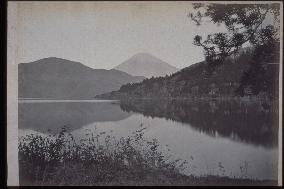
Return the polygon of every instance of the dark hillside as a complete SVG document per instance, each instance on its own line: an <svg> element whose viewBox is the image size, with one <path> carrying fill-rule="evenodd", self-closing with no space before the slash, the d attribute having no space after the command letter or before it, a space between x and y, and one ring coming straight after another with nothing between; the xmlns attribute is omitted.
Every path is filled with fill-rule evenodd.
<svg viewBox="0 0 284 189"><path fill-rule="evenodd" d="M229 97L238 96L237 91L238 88L245 72L249 71L250 64L252 57L252 51L248 48L243 50L238 56L227 58L223 64L217 66L213 69L204 62L197 63L181 70L169 76L152 78L146 79L139 83L129 84L123 85L120 90L96 96L99 98L123 98L127 97L138 98L180 98L203 97ZM269 74L269 77L273 79L272 83L276 86L278 86L278 64L265 64L267 73ZM251 95L250 87L246 87L244 95ZM265 93L259 93L259 96L265 96L269 95ZM269 93L277 94L277 91L269 91Z"/></svg>
<svg viewBox="0 0 284 189"><path fill-rule="evenodd" d="M57 99L91 99L96 95L119 89L122 85L133 82L140 82L145 78L132 76L124 72L116 70L93 69L78 62L75 62L59 58L51 57L28 63L22 63L18 65L19 73L18 82L19 80L19 98L34 98Z"/></svg>

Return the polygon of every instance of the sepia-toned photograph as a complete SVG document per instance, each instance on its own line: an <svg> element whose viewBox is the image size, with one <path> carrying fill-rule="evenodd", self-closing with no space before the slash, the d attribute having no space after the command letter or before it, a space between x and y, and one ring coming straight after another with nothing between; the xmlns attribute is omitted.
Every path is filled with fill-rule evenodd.
<svg viewBox="0 0 284 189"><path fill-rule="evenodd" d="M7 11L7 138L8 185L13 186L222 186L282 186L282 93L283 3L279 1L270 2L264 1L231 2L227 1L206 2L184 1L65 1L9 1Z"/></svg>

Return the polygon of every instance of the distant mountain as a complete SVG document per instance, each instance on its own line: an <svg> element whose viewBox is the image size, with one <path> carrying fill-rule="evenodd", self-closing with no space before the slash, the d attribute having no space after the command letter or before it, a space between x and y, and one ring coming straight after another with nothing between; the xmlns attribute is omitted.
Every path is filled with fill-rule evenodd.
<svg viewBox="0 0 284 189"><path fill-rule="evenodd" d="M59 58L51 57L50 58L46 58L30 63L22 63L18 65L19 98L41 98L64 99L91 99L96 95L120 89L118 88L124 84L142 81L145 77L138 77L132 76L124 72L116 70L93 69L80 63Z"/></svg>
<svg viewBox="0 0 284 189"><path fill-rule="evenodd" d="M150 54L146 53L138 53L114 68L114 69L122 71L134 76L143 76L148 78L155 77L156 77L169 75L179 70L177 68L157 58Z"/></svg>
<svg viewBox="0 0 284 189"><path fill-rule="evenodd" d="M224 63L213 68L205 62L200 62L185 68L169 76L146 79L139 83L123 85L120 90L96 96L96 98L111 99L138 98L168 98L217 97L231 97L239 95L237 91L241 84L247 83L248 85L244 89L244 95L253 95L253 91L258 87L267 86L267 89L264 88L263 95L267 95L278 96L278 87L279 79L278 75L279 71L279 63L268 64L265 62L260 62L259 64L263 68L259 68L260 71L257 70L249 75L259 85L255 86L250 86L251 80L242 80L242 77L251 72L246 72L251 68L252 52L247 49L237 56L228 58ZM262 82L266 80L266 83Z"/></svg>

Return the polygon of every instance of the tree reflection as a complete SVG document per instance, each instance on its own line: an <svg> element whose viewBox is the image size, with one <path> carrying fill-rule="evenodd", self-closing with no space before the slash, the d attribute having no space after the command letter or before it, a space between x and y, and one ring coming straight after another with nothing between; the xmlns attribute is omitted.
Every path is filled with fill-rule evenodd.
<svg viewBox="0 0 284 189"><path fill-rule="evenodd" d="M129 99L121 101L121 109L128 112L132 111L141 113L145 116L156 117L160 117L188 124L198 131L203 132L211 136L216 137L221 136L230 138L230 139L252 144L259 145L266 147L276 147L278 142L278 107L277 103L264 102L256 101L258 102L236 100L230 101L212 101L175 100L147 100Z"/></svg>

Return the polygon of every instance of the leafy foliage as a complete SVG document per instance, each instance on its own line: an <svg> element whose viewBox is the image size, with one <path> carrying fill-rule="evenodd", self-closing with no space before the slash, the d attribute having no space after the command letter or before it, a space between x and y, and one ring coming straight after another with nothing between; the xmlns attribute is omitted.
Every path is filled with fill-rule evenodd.
<svg viewBox="0 0 284 189"><path fill-rule="evenodd" d="M217 24L222 24L226 27L227 32L208 35L206 39L202 41L202 37L198 35L194 37L194 44L203 47L208 65L214 67L223 63L225 58L238 52L243 45L250 45L254 47L253 57L250 63L250 68L243 74L241 84L237 90L238 94L243 96L247 88L251 88L251 95L257 95L262 92L268 92L275 95L269 97L277 97L278 85L278 71L272 72L267 69L270 63L279 64L280 26L280 3L252 4L194 4L195 13L190 14L191 19L199 25L201 25L202 19L206 18L210 21ZM273 21L266 21L270 18Z"/></svg>
<svg viewBox="0 0 284 189"><path fill-rule="evenodd" d="M237 52L245 43L249 43L253 45L259 45L268 41L272 38L279 42L279 35L275 35L280 32L278 27L269 23L266 27L263 28L264 21L269 15L273 17L276 22L279 22L280 10L280 5L275 3L269 4L202 4L198 3L194 5L195 12L188 14L197 25L201 25L204 18L207 18L211 22L218 24L223 24L226 28L228 32L218 33L208 35L206 39L202 41L202 36L198 35L194 37L194 44L204 48L206 59L208 63L221 62L223 61L225 57Z"/></svg>
<svg viewBox="0 0 284 189"><path fill-rule="evenodd" d="M256 47L253 53L253 57L249 63L249 69L243 73L240 83L240 85L236 91L236 92L242 96L246 93L246 89L251 89L251 95L256 95L266 91L270 98L278 98L279 86L279 64L276 63L280 61L279 58L279 44L273 42L272 38L271 41L260 45Z"/></svg>

